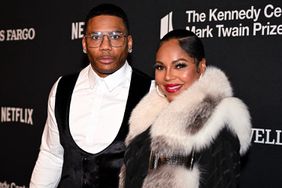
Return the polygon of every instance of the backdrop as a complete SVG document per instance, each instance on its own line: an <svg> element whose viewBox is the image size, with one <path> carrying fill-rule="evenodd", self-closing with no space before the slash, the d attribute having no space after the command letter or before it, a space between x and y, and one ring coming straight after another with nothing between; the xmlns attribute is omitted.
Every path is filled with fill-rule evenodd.
<svg viewBox="0 0 282 188"><path fill-rule="evenodd" d="M7 187L28 187L30 177L37 157L46 116L48 94L54 82L59 76L80 70L88 64L85 56L82 52L81 41L85 16L92 7L102 2L108 2L116 4L123 8L129 16L132 34L134 39L133 53L131 57L133 66L148 74L153 75L154 54L160 37L173 28L189 28L202 38L205 46L208 63L219 67L224 70L229 77L233 87L235 96L241 98L249 107L252 117L253 128L252 137L252 145L248 154L243 158L241 184L241 188L282 188L282 118L280 117L282 110L281 98L282 94L282 53L281 48L282 36L282 1L274 0L231 0L174 0L144 0L140 1L122 0L100 1L96 0L72 1L63 0L59 1L16 0L1 2L0 11L0 106L1 110L0 135L0 188Z"/></svg>

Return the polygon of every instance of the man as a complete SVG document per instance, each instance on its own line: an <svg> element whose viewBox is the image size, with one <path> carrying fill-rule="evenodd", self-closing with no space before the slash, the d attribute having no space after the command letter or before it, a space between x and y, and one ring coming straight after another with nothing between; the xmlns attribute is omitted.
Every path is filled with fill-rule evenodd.
<svg viewBox="0 0 282 188"><path fill-rule="evenodd" d="M128 53L131 53L133 41L132 37L129 33L128 21L126 15L123 10L116 6L108 4L102 4L92 9L86 18L85 25L85 35L82 41L83 51L87 54L90 64L78 74L65 76L59 79L54 85L50 93L48 104L48 115L42 139L39 155L31 178L30 187L57 187L76 188L80 187L89 188L95 187L110 188L118 187L118 175L122 163L125 148L124 141L128 131L128 119L131 111L143 96L149 91L151 84L151 79L130 66L126 60Z"/></svg>

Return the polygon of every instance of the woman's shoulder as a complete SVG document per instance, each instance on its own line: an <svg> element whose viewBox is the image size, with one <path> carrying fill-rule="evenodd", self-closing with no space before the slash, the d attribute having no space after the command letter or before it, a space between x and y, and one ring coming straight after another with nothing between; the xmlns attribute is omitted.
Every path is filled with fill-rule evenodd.
<svg viewBox="0 0 282 188"><path fill-rule="evenodd" d="M242 154L246 152L250 144L251 128L252 127L251 122L251 117L247 106L241 99L234 97L227 97L222 100L218 105L215 111L215 116L217 116L221 117L224 122L229 130L235 135L239 138L240 143L241 147L240 152Z"/></svg>
<svg viewBox="0 0 282 188"><path fill-rule="evenodd" d="M216 106L213 111L211 115L198 133L192 136L196 142L195 146L200 150L203 148L209 147L220 134L222 130L227 129L233 135L238 138L240 145L240 153L243 154L247 151L250 145L251 129L251 120L249 112L247 106L240 99L233 97L228 97L221 100Z"/></svg>

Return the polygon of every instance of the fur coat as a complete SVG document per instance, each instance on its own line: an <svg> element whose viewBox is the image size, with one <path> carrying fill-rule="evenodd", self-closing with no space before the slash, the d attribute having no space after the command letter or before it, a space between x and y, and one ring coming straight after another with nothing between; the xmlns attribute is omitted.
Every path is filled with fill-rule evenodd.
<svg viewBox="0 0 282 188"><path fill-rule="evenodd" d="M215 67L209 66L201 78L190 87L179 95L170 103L164 98L158 95L155 90L146 95L135 108L131 114L129 132L126 141L126 145L130 150L131 145L136 138L147 130L150 140L149 144L150 152L156 153L167 156L179 155L186 156L191 155L192 150L199 154L198 157L205 151L215 145L216 141L223 130L227 130L228 135L218 142L223 143L230 137L234 137L235 142L238 143L238 151L234 151L239 157L247 151L250 145L251 123L250 116L246 105L240 99L233 97L232 89L227 77L222 71ZM202 166L200 160L196 160L192 169L179 165L164 165L145 174L142 180L142 188L148 188L159 187L164 188L168 187L183 188L197 188L201 187L201 182L206 182L202 175L205 170ZM120 177L120 187L124 187L126 176L139 179L134 173L128 174L127 167L128 161L137 160L136 156L129 155L138 155L138 147L144 146L142 142L132 154L126 153L125 162L121 170ZM135 162L148 164L148 157ZM212 161L211 155L207 155L205 159L205 163L209 163L209 157ZM233 147L233 143L227 148ZM219 165L212 167L216 169ZM228 166L226 170L231 170ZM206 186L209 187L218 187L216 186Z"/></svg>

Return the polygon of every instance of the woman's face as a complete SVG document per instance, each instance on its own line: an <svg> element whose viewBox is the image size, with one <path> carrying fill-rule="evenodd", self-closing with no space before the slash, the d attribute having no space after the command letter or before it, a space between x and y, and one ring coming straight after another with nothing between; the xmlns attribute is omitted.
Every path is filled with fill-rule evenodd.
<svg viewBox="0 0 282 188"><path fill-rule="evenodd" d="M155 79L161 91L167 98L170 103L177 95L178 95L183 91L190 87L193 83L193 82L197 80L204 71L206 66L204 58L199 64L199 69L195 63L195 59L191 57L179 46L179 42L175 39L171 39L163 43L158 50L156 55L155 74Z"/></svg>

